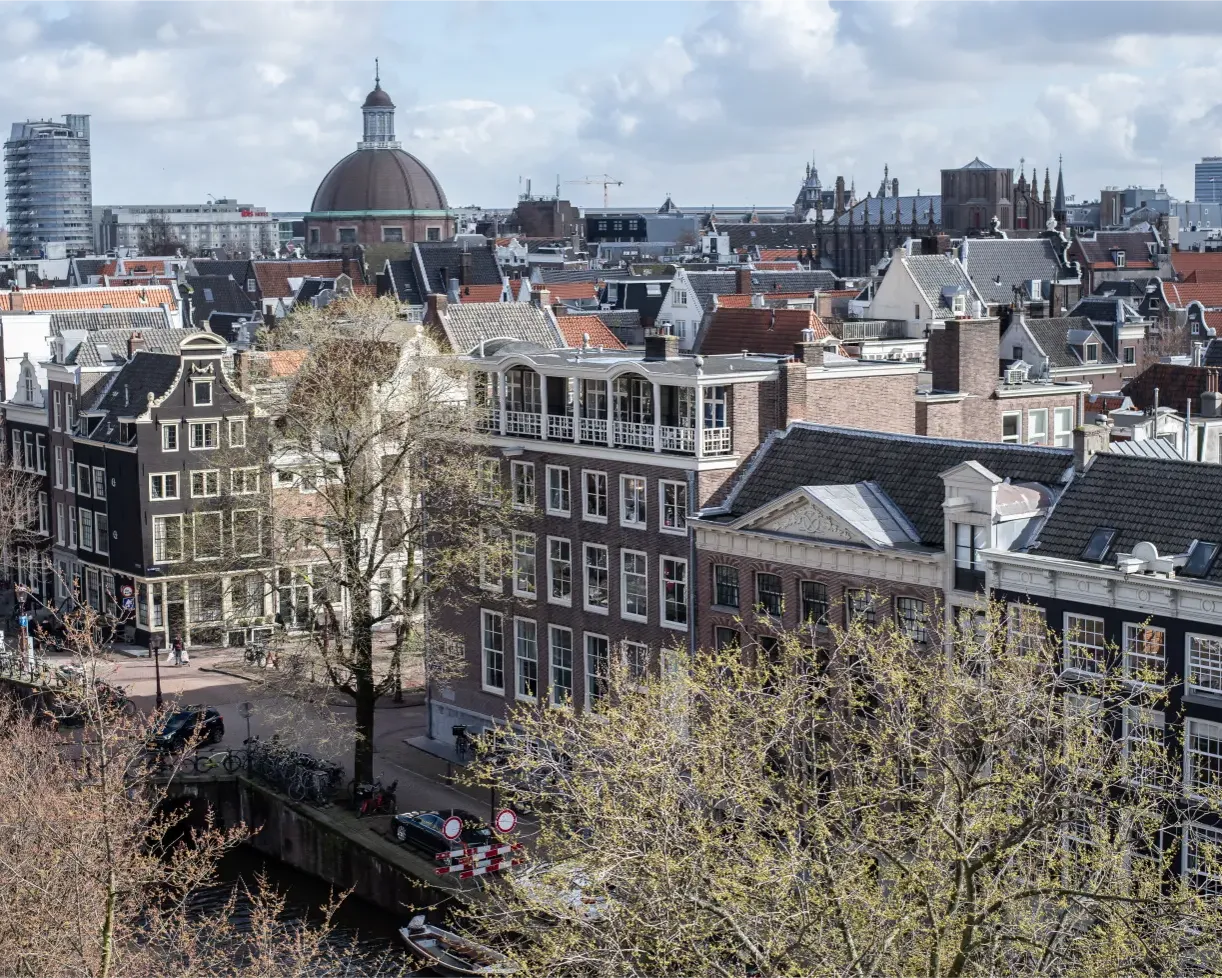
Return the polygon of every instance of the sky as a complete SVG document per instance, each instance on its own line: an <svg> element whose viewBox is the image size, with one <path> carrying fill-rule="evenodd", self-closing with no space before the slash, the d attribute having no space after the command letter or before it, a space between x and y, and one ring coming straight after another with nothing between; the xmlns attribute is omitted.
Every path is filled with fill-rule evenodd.
<svg viewBox="0 0 1222 978"><path fill-rule="evenodd" d="M396 129L403 146L433 169L453 206L511 207L529 177L535 193L555 191L581 206L602 206L602 187L570 181L607 174L624 184L610 189L611 206L658 206L669 192L680 206L791 204L812 156L826 186L842 173L862 195L878 188L885 164L904 193L938 191L940 170L979 157L994 166L1052 169L1063 155L1067 193L1082 202L1109 185L1165 186L1180 199L1192 198L1192 165L1203 155L1222 155L1222 3L813 2L305 3L238 2L5 4L0 121L91 113L94 204L200 203L210 194L283 211L306 210L322 177L361 137L360 105L372 84L373 58L380 58L383 85L397 103Z"/></svg>

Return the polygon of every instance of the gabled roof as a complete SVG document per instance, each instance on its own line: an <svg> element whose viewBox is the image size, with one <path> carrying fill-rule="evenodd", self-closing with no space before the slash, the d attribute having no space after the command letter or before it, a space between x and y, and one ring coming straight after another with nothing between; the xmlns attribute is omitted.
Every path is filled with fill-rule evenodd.
<svg viewBox="0 0 1222 978"><path fill-rule="evenodd" d="M168 354L140 351L127 362L103 391L92 409L107 412L93 430L90 436L99 441L117 441L119 437L116 421L121 418L130 418L138 416L147 410L149 393L155 398L165 395L177 378L182 361L178 352Z"/></svg>
<svg viewBox="0 0 1222 978"><path fill-rule="evenodd" d="M502 282L494 285L470 285L460 286L459 293L460 303L480 303L501 302L504 289Z"/></svg>
<svg viewBox="0 0 1222 978"><path fill-rule="evenodd" d="M719 308L706 323L697 339L694 352L708 355L740 353L744 349L756 354L792 355L795 344L802 340L802 330L810 328L816 340L830 337L830 332L816 313L811 310L760 308L744 308Z"/></svg>
<svg viewBox="0 0 1222 978"><path fill-rule="evenodd" d="M929 212L932 207L934 224L940 226L942 218L941 196L937 195L915 195L895 197L870 197L859 201L835 220L838 225L846 228L851 224L859 227L865 224L878 225L880 213L883 225L894 225L896 221L896 209L899 208L899 223L901 227L912 224L913 207L915 203L917 231L929 224Z"/></svg>
<svg viewBox="0 0 1222 978"><path fill-rule="evenodd" d="M584 337L588 335L590 347L624 351L626 347L597 315L578 315L576 316L557 316L556 321L565 344L570 347L579 348L583 346Z"/></svg>
<svg viewBox="0 0 1222 978"><path fill-rule="evenodd" d="M1169 257L1172 267L1178 276L1185 277L1190 273L1199 270L1217 271L1222 269L1222 252L1172 251Z"/></svg>
<svg viewBox="0 0 1222 978"><path fill-rule="evenodd" d="M409 259L394 259L385 261L385 271L390 287L390 293L394 295L400 303L411 305L424 305L424 299L419 289L413 261Z"/></svg>
<svg viewBox="0 0 1222 978"><path fill-rule="evenodd" d="M834 289L836 277L830 272L822 270L787 271L753 271L751 275L752 292L766 293L810 293ZM737 271L690 271L686 272L693 292L699 300L701 308L706 312L712 308L711 295L737 294L738 290Z"/></svg>
<svg viewBox="0 0 1222 978"><path fill-rule="evenodd" d="M1113 554L1131 552L1136 544L1144 541L1155 544L1161 557L1186 553L1194 540L1222 543L1222 509L1216 501L1222 497L1222 466L1215 463L1191 462L1108 453L1094 456L1087 470L1076 478L1053 509L1030 551L1039 555L1078 561L1095 530L1105 526L1118 530L1109 552L1108 562L1114 566ZM1216 560L1205 579L1216 582L1222 580L1222 560Z"/></svg>
<svg viewBox="0 0 1222 978"><path fill-rule="evenodd" d="M796 248L761 248L759 254L760 261L794 261L799 260L803 249Z"/></svg>
<svg viewBox="0 0 1222 978"><path fill-rule="evenodd" d="M1206 310L1222 309L1222 284L1177 283L1169 281L1163 281L1163 292L1165 300L1169 306L1180 309L1185 308L1193 301L1200 302Z"/></svg>
<svg viewBox="0 0 1222 978"><path fill-rule="evenodd" d="M490 303L449 306L441 318L446 339L454 353L465 354L477 348L482 341L504 338L538 344L548 350L565 345L549 314L529 303Z"/></svg>
<svg viewBox="0 0 1222 978"><path fill-rule="evenodd" d="M159 306L155 308L53 312L50 317L51 335L56 336L67 330L92 331L122 329L150 331L180 326L176 319L171 321L167 311Z"/></svg>
<svg viewBox="0 0 1222 978"><path fill-rule="evenodd" d="M847 429L799 422L771 436L732 489L729 501L729 518L740 516L769 503L800 486L839 485L874 482L916 528L922 544L940 549L944 544L944 486L940 474L968 460L977 461L1000 479L1059 486L1073 463L1073 451L1066 449L954 440Z"/></svg>
<svg viewBox="0 0 1222 978"><path fill-rule="evenodd" d="M295 290L289 283L290 278L325 277L334 278L345 272L343 259L318 259L320 260L252 261L253 271L263 298L268 299L293 297ZM364 283L362 262L354 259L348 262L348 273L355 283Z"/></svg>
<svg viewBox="0 0 1222 978"><path fill-rule="evenodd" d="M1186 402L1191 399L1194 415L1201 412L1201 395L1206 392L1219 390L1219 371L1216 367L1158 362L1152 364L1123 386L1122 393L1131 398L1134 405L1140 409L1152 408L1157 394L1161 406L1171 406L1181 411L1185 410Z"/></svg>
<svg viewBox="0 0 1222 978"><path fill-rule="evenodd" d="M137 332L143 338L145 351L156 353L172 354L177 358L181 341L186 337L200 331L178 328L148 330L126 329L108 329L95 331L87 335L76 348L68 352L64 359L65 364L79 366L84 368L114 366L128 360L129 341Z"/></svg>
<svg viewBox="0 0 1222 978"><path fill-rule="evenodd" d="M501 285L502 274L496 260L492 244L488 241L485 247L472 246L468 243L444 242L417 242L412 249L421 287L425 293L447 293L450 278L462 280L463 254L469 255L471 275L469 280L460 284L467 285Z"/></svg>
<svg viewBox="0 0 1222 978"><path fill-rule="evenodd" d="M1038 344L1053 368L1072 368L1085 366L1114 365L1119 362L1107 342L1094 328L1090 320L1084 317L1072 317L1040 318L1024 318L1025 327ZM1088 338L1099 343L1099 361L1095 364L1088 364L1077 352L1076 347L1081 345Z"/></svg>
<svg viewBox="0 0 1222 978"><path fill-rule="evenodd" d="M599 282L603 280L607 273L598 269L575 269L549 268L540 266L537 270L540 281L551 288L554 283Z"/></svg>
<svg viewBox="0 0 1222 978"><path fill-rule="evenodd" d="M1117 250L1125 252L1125 268L1155 268L1156 264L1151 255L1151 246L1158 246L1158 237L1152 230L1132 230L1128 231L1099 231L1090 236L1080 236L1074 239L1084 259L1092 268L1101 269L1116 268L1112 252Z"/></svg>
<svg viewBox="0 0 1222 978"><path fill-rule="evenodd" d="M29 289L0 293L0 310L48 312L54 311L156 308L164 303L172 310L177 309L177 298L174 290L165 285L144 285L113 287L97 286L93 287Z"/></svg>
<svg viewBox="0 0 1222 978"><path fill-rule="evenodd" d="M788 248L807 247L818 244L817 235L818 227L811 223L786 222L765 224L753 223L717 224L716 229L718 233L728 234L730 250L737 251L754 245L762 248Z"/></svg>
<svg viewBox="0 0 1222 978"><path fill-rule="evenodd" d="M192 320L197 326L207 321L212 312L220 312L253 315L255 311L254 303L244 288L245 282L239 285L231 275L209 275L186 276L186 282L191 291Z"/></svg>
<svg viewBox="0 0 1222 978"><path fill-rule="evenodd" d="M1062 280L1077 280L1076 276L1066 274L1058 258L1056 248L1049 238L1003 239L978 238L965 240L963 250L967 256L961 261L968 275L985 301L991 304L1005 304L1013 301L1015 287L1024 287L1029 280L1044 282Z"/></svg>
<svg viewBox="0 0 1222 978"><path fill-rule="evenodd" d="M964 294L968 303L967 313L972 313L970 303L974 299L984 302L958 260L949 254L932 255L913 255L904 257L901 263L907 270L916 286L926 301L937 314L953 315L953 293L958 292Z"/></svg>
<svg viewBox="0 0 1222 978"><path fill-rule="evenodd" d="M755 294L730 293L718 296L718 308L744 308L751 307ZM793 293L783 292L781 293L760 293L764 298L764 302L769 305L778 305L787 300L794 299L812 300L817 293L813 292L799 292ZM858 294L854 290L853 295Z"/></svg>
<svg viewBox="0 0 1222 978"><path fill-rule="evenodd" d="M597 298L597 290L596 283L591 281L565 283L561 282L549 283L539 287L547 288L552 299L567 300L592 300Z"/></svg>
<svg viewBox="0 0 1222 978"><path fill-rule="evenodd" d="M977 156L969 162L961 167L959 168L962 170L992 170L994 168L984 162Z"/></svg>
<svg viewBox="0 0 1222 978"><path fill-rule="evenodd" d="M230 276L244 288L248 277L252 275L251 263L249 259L238 260L194 259L193 263L198 274L202 276L209 276L213 275Z"/></svg>

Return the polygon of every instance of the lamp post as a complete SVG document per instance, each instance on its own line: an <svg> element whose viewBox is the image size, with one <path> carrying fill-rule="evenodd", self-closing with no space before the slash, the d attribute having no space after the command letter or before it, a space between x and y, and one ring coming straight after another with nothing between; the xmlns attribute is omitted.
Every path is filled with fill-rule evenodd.
<svg viewBox="0 0 1222 978"><path fill-rule="evenodd" d="M154 664L156 691L156 706L159 710L163 704L163 698L160 677L159 666L158 643L155 636L150 636L149 641L149 652Z"/></svg>

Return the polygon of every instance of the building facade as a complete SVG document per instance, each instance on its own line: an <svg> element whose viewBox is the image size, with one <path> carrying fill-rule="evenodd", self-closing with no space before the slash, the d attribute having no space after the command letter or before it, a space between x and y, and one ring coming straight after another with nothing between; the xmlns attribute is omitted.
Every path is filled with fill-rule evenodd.
<svg viewBox="0 0 1222 978"><path fill-rule="evenodd" d="M124 249L140 250L148 240L153 227L158 224L157 233L178 242L192 252L199 253L218 249L230 253L246 253L254 256L275 254L280 244L280 222L261 207L239 203L235 199L221 198L200 204L162 205L115 205L94 207L97 248L104 253Z"/></svg>
<svg viewBox="0 0 1222 978"><path fill-rule="evenodd" d="M9 140L5 144L5 172L8 227L11 251L18 256L60 257L92 253L93 247L90 135L88 115L73 114L64 116L64 122L34 121L13 124Z"/></svg>

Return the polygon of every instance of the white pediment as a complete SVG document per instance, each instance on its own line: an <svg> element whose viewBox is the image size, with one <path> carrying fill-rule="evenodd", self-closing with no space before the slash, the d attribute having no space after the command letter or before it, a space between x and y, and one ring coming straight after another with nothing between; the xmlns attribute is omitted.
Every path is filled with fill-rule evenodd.
<svg viewBox="0 0 1222 978"><path fill-rule="evenodd" d="M874 482L856 484L809 486L800 487L735 521L734 528L878 548L919 544L919 535L904 515Z"/></svg>
<svg viewBox="0 0 1222 978"><path fill-rule="evenodd" d="M867 542L834 514L827 512L823 506L808 499L796 500L779 512L774 512L749 528L799 536L844 542L861 543Z"/></svg>

